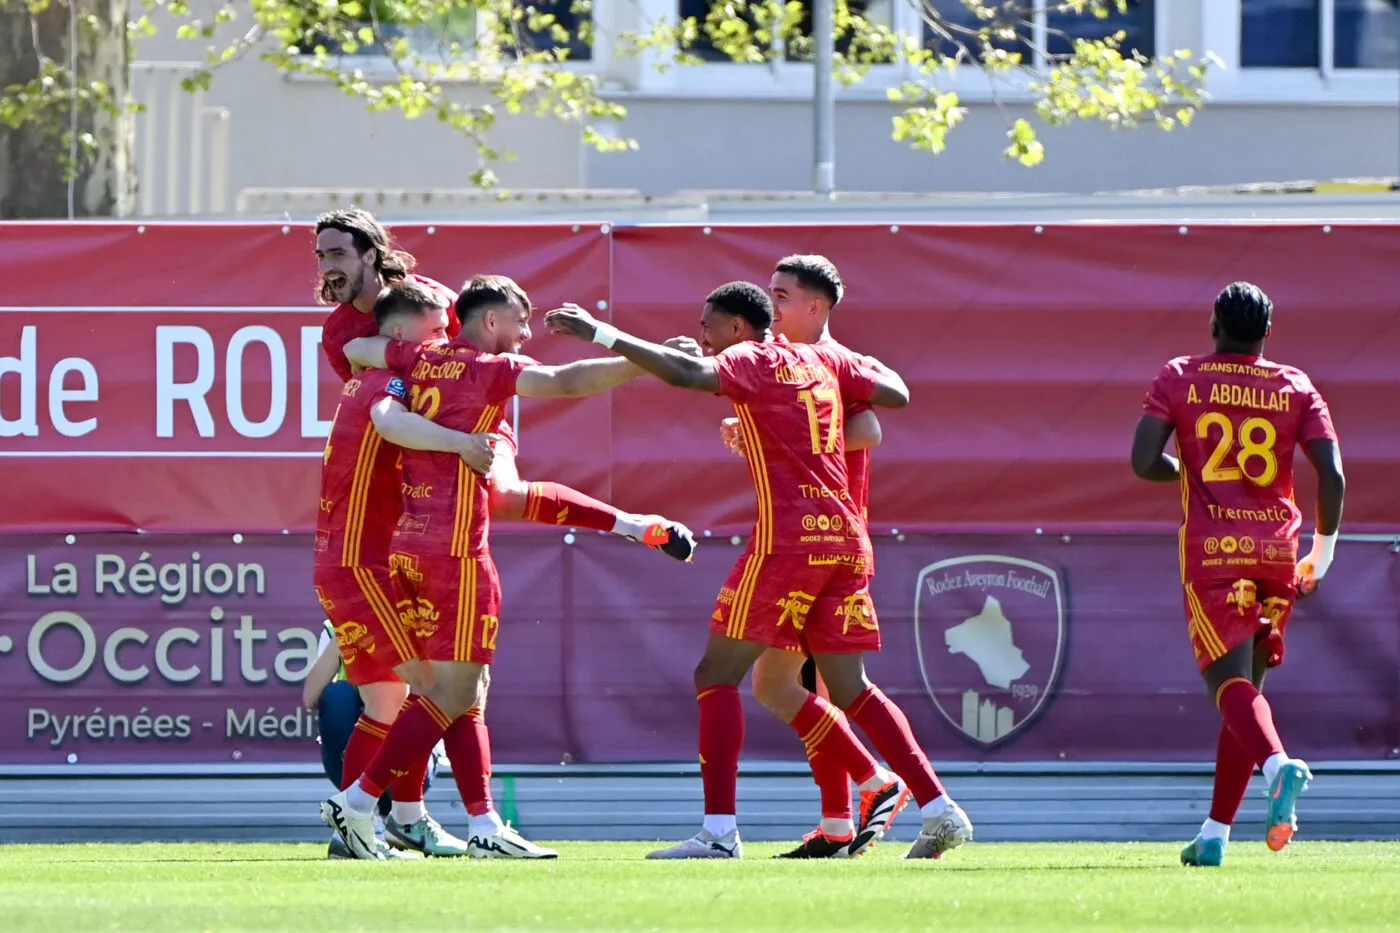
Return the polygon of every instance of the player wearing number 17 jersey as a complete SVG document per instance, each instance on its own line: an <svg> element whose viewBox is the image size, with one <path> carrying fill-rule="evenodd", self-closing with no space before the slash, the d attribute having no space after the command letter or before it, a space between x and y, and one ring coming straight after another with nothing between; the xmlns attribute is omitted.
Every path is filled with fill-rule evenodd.
<svg viewBox="0 0 1400 933"><path fill-rule="evenodd" d="M1226 287L1216 299L1211 325L1216 351L1207 356L1177 358L1167 363L1151 386L1133 442L1132 461L1137 476L1150 481L1180 482L1184 515L1180 535L1180 558L1188 631L1199 669L1222 717L1211 812L1198 837L1181 853L1184 864L1219 866L1232 823L1255 766L1261 766L1269 788L1267 843L1275 852L1285 846L1296 831L1295 803L1312 777L1305 763L1287 756L1262 689L1264 671L1282 662L1286 627L1295 600L1312 592L1330 565L1342 511L1345 484L1336 437L1327 405L1305 372L1262 358L1264 343L1271 329L1272 302L1257 286L1241 282ZM1317 524L1311 554L1297 562L1301 514L1294 500L1294 449L1300 444L1319 476ZM1165 444L1175 432L1179 460L1165 454Z"/></svg>
<svg viewBox="0 0 1400 933"><path fill-rule="evenodd" d="M892 782L855 737L846 716L861 726L920 804L926 822L907 858L934 858L971 837L971 822L945 794L898 707L865 677L862 654L880 647L879 626L869 594L868 560L871 550L864 520L851 500L844 445L844 403L867 401L886 407L902 407L909 399L903 382L893 371L872 369L852 353L827 346L796 345L770 335L774 312L767 292L748 282L733 282L711 291L701 315L702 346L713 355L699 358L625 334L576 308L555 309L545 319L552 331L598 342L674 386L725 396L734 402L757 497L758 513L750 542L719 595L704 656L694 672L700 723L699 747L705 803L703 828L694 837L648 856L661 859L734 858L742 855L734 799L745 724L737 687L758 658L770 648L811 651L833 701L799 690L792 705L774 704L769 709L797 732L811 753L829 754L865 788Z"/></svg>

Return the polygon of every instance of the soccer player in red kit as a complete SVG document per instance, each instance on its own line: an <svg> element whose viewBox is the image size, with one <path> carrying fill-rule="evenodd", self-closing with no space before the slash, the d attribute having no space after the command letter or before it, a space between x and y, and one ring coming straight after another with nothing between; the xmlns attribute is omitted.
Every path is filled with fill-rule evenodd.
<svg viewBox="0 0 1400 933"><path fill-rule="evenodd" d="M1272 302L1256 285L1237 281L1218 295L1210 325L1216 352L1168 361L1150 388L1131 448L1134 473L1148 481L1180 483L1184 516L1179 538L1187 627L1199 670L1222 716L1211 811L1198 836L1180 854L1183 864L1220 865L1233 821L1255 767L1260 765L1268 785L1267 845L1280 851L1296 833L1296 801L1313 777L1304 761L1288 757L1261 689L1265 671L1283 661L1285 629L1295 600L1311 593L1331 565L1346 489L1337 439L1327 405L1305 372L1261 357L1271 326ZM1294 449L1300 444L1318 475L1318 507L1311 553L1297 561L1301 514L1294 500ZM1165 454L1166 443L1175 433L1178 458Z"/></svg>
<svg viewBox="0 0 1400 933"><path fill-rule="evenodd" d="M747 548L719 594L705 653L694 674L700 718L699 748L705 799L704 824L697 836L648 856L661 859L741 857L742 849L736 821L735 793L745 725L737 685L768 648L811 651L833 701L799 690L800 705L772 710L795 730L812 753L831 756L861 784L883 778L874 759L854 737L846 716L862 727L920 804L926 821L908 858L933 858L971 838L971 821L946 795L914 739L902 711L865 677L862 652L879 649L880 639L866 572L871 548L865 525L850 497L843 438L843 402L867 401L890 408L907 404L907 391L896 373L872 369L848 351L771 339L772 305L766 291L748 282L733 282L715 289L707 298L701 319L702 344L713 356L697 357L627 335L576 308L555 309L545 318L550 330L603 344L672 385L728 397L735 403L758 501L758 517Z"/></svg>
<svg viewBox="0 0 1400 933"><path fill-rule="evenodd" d="M835 858L860 856L881 839L907 801L909 792L894 781L875 789L862 789L859 825L854 824L850 774L830 755L811 755L809 762L821 796L821 819L817 828L805 835L797 847L776 857L785 858ZM768 289L774 308L773 331L792 343L825 345L845 350L829 333L829 317L845 291L838 269L828 258L818 255L791 255L777 262ZM802 701L792 692L805 690L829 697L810 657L772 648L760 657L753 668L752 695L771 710ZM845 405L846 462L852 504L863 519L868 519L869 449L881 443L881 426L870 403ZM730 449L742 457L745 453L737 418L728 418L722 424L722 437ZM867 566L868 575L874 576L873 554Z"/></svg>
<svg viewBox="0 0 1400 933"><path fill-rule="evenodd" d="M458 455L472 468L484 474L491 466L493 434L466 434L439 426L404 408L407 392L403 379L385 370L365 370L346 382L330 430L323 459L313 573L317 596L335 632L348 682L355 686L365 706L345 749L341 790L357 779L375 754L410 690L393 670L415 654L398 627L389 574L389 540L403 508L398 461L402 448L430 449ZM427 757L394 779L392 810L384 826L389 845L434 856L465 855L466 843L446 832L423 808L423 791ZM373 308L383 334L414 343L444 339L448 312L432 289L411 280L385 292ZM332 857L348 855L332 842Z"/></svg>
<svg viewBox="0 0 1400 933"><path fill-rule="evenodd" d="M471 821L467 852L471 857L555 858L558 852L533 845L499 818L490 799L490 738L481 712L488 669L493 660L500 628L501 589L488 544L489 514L486 484L455 455L408 449L402 458L406 505L392 536L390 558L400 626L416 657L429 663L426 674L409 662L396 671L415 685L414 696L390 729L381 750L356 783L322 804L322 814L358 859L381 859L373 843L373 807L395 771L426 756L442 738ZM355 340L346 346L347 357L356 365L394 369L406 380L410 408L444 427L477 434L500 422L502 408L516 395L565 398L598 394L643 374L624 360L584 360L563 366L544 366L509 352L529 338L530 300L517 284L503 276L476 276L466 285L456 303L462 334L450 343L413 345L376 338Z"/></svg>
<svg viewBox="0 0 1400 933"><path fill-rule="evenodd" d="M371 312L384 285L406 280L430 287L452 304L457 294L435 280L413 273L414 257L394 247L388 232L369 212L356 208L328 212L318 218L316 226L316 253L320 272L319 299L338 304L323 324L322 347L329 363L343 381L351 377L351 367L343 348L352 339L374 336L380 332ZM499 518L520 519L544 524L587 528L622 535L685 561L693 550L693 538L684 526L659 516L629 514L571 488L553 482L527 482L521 479L516 462L517 443L510 421L503 412L501 422L490 429L505 441L497 449L488 486L491 513ZM446 337L457 338L461 325L456 315L450 315Z"/></svg>

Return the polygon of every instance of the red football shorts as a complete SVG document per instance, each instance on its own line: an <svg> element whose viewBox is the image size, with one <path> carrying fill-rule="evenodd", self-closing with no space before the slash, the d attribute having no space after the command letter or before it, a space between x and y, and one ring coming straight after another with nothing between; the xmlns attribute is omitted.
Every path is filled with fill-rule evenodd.
<svg viewBox="0 0 1400 933"><path fill-rule="evenodd" d="M399 622L419 657L426 660L463 661L485 664L493 663L499 624L501 589L496 567L489 554L467 558L394 552L389 556Z"/></svg>
<svg viewBox="0 0 1400 933"><path fill-rule="evenodd" d="M355 686L398 680L393 668L413 656L412 644L404 637L391 597L390 573L386 567L354 567L316 566L312 573L318 598L335 630L348 682Z"/></svg>
<svg viewBox="0 0 1400 933"><path fill-rule="evenodd" d="M789 650L836 654L878 651L881 645L877 617L870 597L869 578L863 563L813 563L814 557L803 553L757 555L747 552L736 563L719 594L711 622L712 633Z"/></svg>
<svg viewBox="0 0 1400 933"><path fill-rule="evenodd" d="M1189 633L1199 669L1203 672L1207 666L1248 639L1265 643L1268 652L1267 667L1274 667L1282 662L1284 651L1284 632L1297 594L1293 579L1252 579L1236 577L1215 577L1188 581L1183 586Z"/></svg>

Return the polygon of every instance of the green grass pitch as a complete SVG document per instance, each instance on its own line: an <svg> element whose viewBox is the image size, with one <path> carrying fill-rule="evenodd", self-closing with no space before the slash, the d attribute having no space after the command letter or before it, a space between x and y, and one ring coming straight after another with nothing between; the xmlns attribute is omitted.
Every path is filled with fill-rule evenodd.
<svg viewBox="0 0 1400 933"><path fill-rule="evenodd" d="M974 931L1197 930L1343 931L1400 929L1400 843L1298 842L1276 855L1257 841L1233 842L1220 869L1188 869L1177 864L1177 846L1161 844L971 844L936 862L901 862L905 845L889 841L855 861L773 861L776 844L752 844L741 861L647 862L641 858L653 845L634 843L558 843L559 861L524 862L447 860L385 863L327 862L323 844L0 845L0 929L8 931L250 931L562 931L704 931L710 933L937 930L958 933Z"/></svg>

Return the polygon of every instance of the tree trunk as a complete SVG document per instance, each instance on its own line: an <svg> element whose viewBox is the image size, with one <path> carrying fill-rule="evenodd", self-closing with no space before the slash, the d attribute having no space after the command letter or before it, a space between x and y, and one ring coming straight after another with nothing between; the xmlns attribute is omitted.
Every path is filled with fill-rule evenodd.
<svg viewBox="0 0 1400 933"><path fill-rule="evenodd" d="M97 143L93 152L78 146L70 216L126 216L134 209L133 119L128 107L128 0L52 0L43 11L30 15L23 0L0 0L0 97L12 98L12 88L35 80L40 74L41 56L62 69L53 85L39 92L46 103L39 116L14 129L0 123L0 219L69 218L70 129L75 128L79 138L88 133ZM105 83L107 107L72 100L68 86L70 60L75 62L79 87L95 82ZM76 30L71 32L70 14L76 16ZM70 36L76 34L78 47L73 51Z"/></svg>

